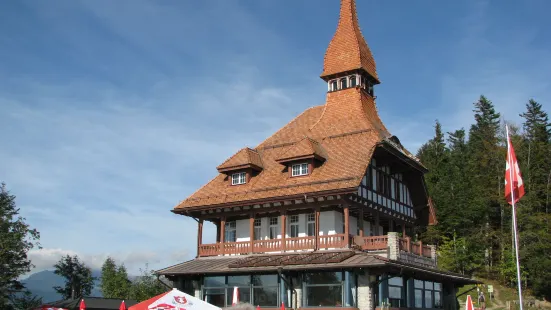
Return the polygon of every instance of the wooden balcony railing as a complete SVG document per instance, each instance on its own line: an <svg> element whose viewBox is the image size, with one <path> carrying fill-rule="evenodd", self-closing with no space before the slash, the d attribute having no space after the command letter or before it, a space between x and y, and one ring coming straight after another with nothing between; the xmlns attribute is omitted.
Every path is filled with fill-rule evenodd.
<svg viewBox="0 0 551 310"><path fill-rule="evenodd" d="M365 250L384 250L387 248L388 240L388 236L364 236L363 239L362 249Z"/></svg>
<svg viewBox="0 0 551 310"><path fill-rule="evenodd" d="M316 238L312 236L305 237L285 238L285 247L283 247L283 239L255 240L254 239L251 250L251 241L235 242L228 242L212 244L205 244L199 245L199 256L203 256L234 255L257 253L277 252L279 251L314 250L316 247ZM344 248L348 243L348 237L344 234L337 234L333 235L318 236L318 249Z"/></svg>
<svg viewBox="0 0 551 310"><path fill-rule="evenodd" d="M412 243L410 238L408 237L406 238L400 238L400 250L401 250L415 254L419 255L420 256L431 258L432 256L432 251L431 247L424 245L420 241L418 242Z"/></svg>

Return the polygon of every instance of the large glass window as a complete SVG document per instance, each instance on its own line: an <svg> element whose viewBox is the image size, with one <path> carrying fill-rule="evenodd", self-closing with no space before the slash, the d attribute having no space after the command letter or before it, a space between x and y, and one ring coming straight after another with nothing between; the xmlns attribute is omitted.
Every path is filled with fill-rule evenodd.
<svg viewBox="0 0 551 310"><path fill-rule="evenodd" d="M403 279L400 277L394 277L388 280L389 288L389 302L391 306L391 307L398 308L404 307L406 306L403 293L404 288L403 285Z"/></svg>
<svg viewBox="0 0 551 310"><path fill-rule="evenodd" d="M307 214L307 235L310 236L315 236L315 213L310 213L312 214Z"/></svg>
<svg viewBox="0 0 551 310"><path fill-rule="evenodd" d="M210 303L219 307L231 306L232 302L234 286L238 288L240 302L246 302L263 307L275 307L279 306L279 280L277 275L240 275L238 276L225 276L205 277L203 283L203 299Z"/></svg>
<svg viewBox="0 0 551 310"><path fill-rule="evenodd" d="M261 226L261 222L262 224L261 218L256 218L258 219L254 219L254 240L260 240L262 239Z"/></svg>
<svg viewBox="0 0 551 310"><path fill-rule="evenodd" d="M270 220L270 228L269 226L270 239L277 239L278 233L278 217L271 217Z"/></svg>
<svg viewBox="0 0 551 310"><path fill-rule="evenodd" d="M343 272L319 272L317 273L309 273L305 274L305 286L306 306L315 307L341 307L343 304Z"/></svg>
<svg viewBox="0 0 551 310"><path fill-rule="evenodd" d="M225 242L236 242L236 221L230 221L225 223Z"/></svg>
<svg viewBox="0 0 551 310"><path fill-rule="evenodd" d="M429 281L414 280L415 298L415 308L426 308L424 309L433 308L442 308L442 284L440 283Z"/></svg>
<svg viewBox="0 0 551 310"><path fill-rule="evenodd" d="M271 306L278 305L278 275L252 275L253 287L253 300L252 304L262 307L267 307Z"/></svg>
<svg viewBox="0 0 551 310"><path fill-rule="evenodd" d="M299 231L299 215L291 215L289 219L290 219L290 237L293 238L298 237Z"/></svg>
<svg viewBox="0 0 551 310"><path fill-rule="evenodd" d="M418 308L423 308L423 281L419 280L414 280L415 296L415 307Z"/></svg>

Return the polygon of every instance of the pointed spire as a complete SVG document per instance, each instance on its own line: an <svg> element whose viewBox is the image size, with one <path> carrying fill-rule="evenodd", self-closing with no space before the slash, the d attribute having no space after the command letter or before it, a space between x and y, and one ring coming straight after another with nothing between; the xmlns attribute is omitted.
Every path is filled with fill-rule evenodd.
<svg viewBox="0 0 551 310"><path fill-rule="evenodd" d="M374 58L361 32L357 17L355 0L341 0L341 4L340 15L337 29L328 47L325 55L323 72L321 78L327 80L336 74L354 70L361 70L368 73L374 80L375 84L379 84Z"/></svg>

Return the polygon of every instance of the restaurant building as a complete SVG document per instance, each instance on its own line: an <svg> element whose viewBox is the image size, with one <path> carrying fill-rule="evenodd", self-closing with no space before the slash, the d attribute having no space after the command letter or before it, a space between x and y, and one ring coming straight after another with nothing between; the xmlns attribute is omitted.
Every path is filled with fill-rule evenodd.
<svg viewBox="0 0 551 310"><path fill-rule="evenodd" d="M234 286L239 287L240 300L265 308L277 308L283 303L289 308L343 308L367 310L382 308L457 309L456 295L460 286L477 282L461 275L442 271L437 268L436 248L413 238L420 229L436 223L436 215L423 177L427 170L419 160L402 146L399 139L388 131L377 112L375 91L379 81L373 56L359 29L355 0L342 0L337 30L326 51L321 77L327 84L326 104L309 108L255 148L243 148L217 167L219 174L171 211L195 219L198 224L197 258L157 271L172 280L176 287L220 307L230 305ZM213 222L217 228L216 244L202 244L204 221Z"/></svg>

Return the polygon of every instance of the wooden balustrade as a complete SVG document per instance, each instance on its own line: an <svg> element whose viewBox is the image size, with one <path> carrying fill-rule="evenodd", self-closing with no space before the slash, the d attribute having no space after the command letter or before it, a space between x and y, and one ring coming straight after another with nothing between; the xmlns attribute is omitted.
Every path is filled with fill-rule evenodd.
<svg viewBox="0 0 551 310"><path fill-rule="evenodd" d="M346 234L337 234L333 235L329 235L319 236L319 247L320 249L341 248L345 247L348 243L347 237L348 238L350 237Z"/></svg>
<svg viewBox="0 0 551 310"><path fill-rule="evenodd" d="M286 242L285 247L286 250L297 250L314 249L315 247L315 237L313 236L309 236L305 237L302 237L286 238L285 241Z"/></svg>
<svg viewBox="0 0 551 310"><path fill-rule="evenodd" d="M229 242L221 243L222 251L223 254L232 254L236 255L243 254L249 254L251 251L250 246L250 242L248 241L244 241L246 242Z"/></svg>
<svg viewBox="0 0 551 310"><path fill-rule="evenodd" d="M431 247L427 246L423 246L422 249L422 256L430 258L432 257L432 251Z"/></svg>
<svg viewBox="0 0 551 310"><path fill-rule="evenodd" d="M254 240L253 243L253 252L256 253L261 253L272 252L281 251L282 240L280 239L270 239L266 240Z"/></svg>
<svg viewBox="0 0 551 310"><path fill-rule="evenodd" d="M388 236L371 236L365 237L364 235L363 240L362 250L383 250L387 248L388 238Z"/></svg>
<svg viewBox="0 0 551 310"><path fill-rule="evenodd" d="M210 256L216 256L221 254L221 246L220 248L221 243L217 243L215 244L203 244L199 245L199 256L203 257Z"/></svg>

